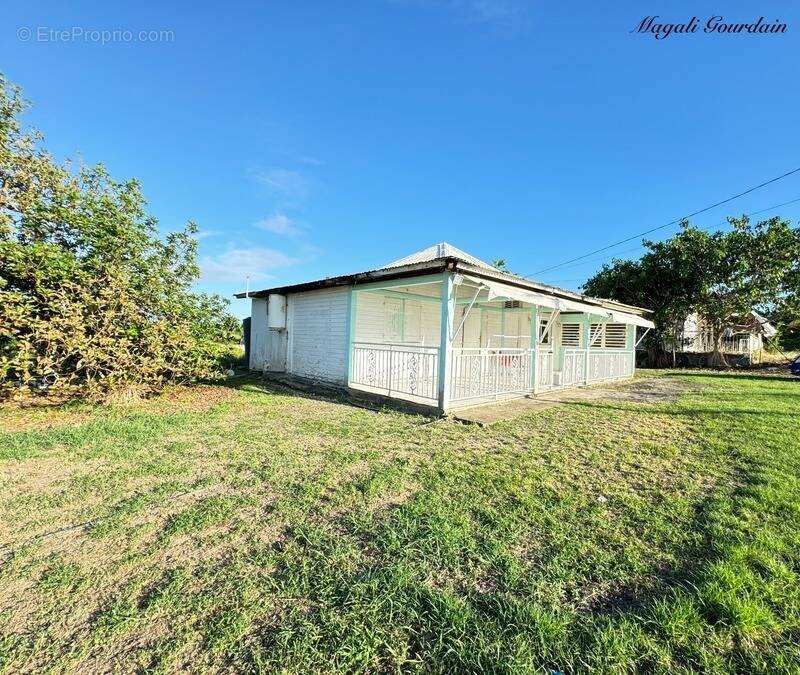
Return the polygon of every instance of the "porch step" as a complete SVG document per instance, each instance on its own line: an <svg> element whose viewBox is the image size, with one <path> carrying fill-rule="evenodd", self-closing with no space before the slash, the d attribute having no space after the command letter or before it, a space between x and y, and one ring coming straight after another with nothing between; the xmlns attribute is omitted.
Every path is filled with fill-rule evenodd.
<svg viewBox="0 0 800 675"><path fill-rule="evenodd" d="M523 397L476 406L451 413L451 417L458 421L485 426L543 410L559 405L561 401L547 399Z"/></svg>

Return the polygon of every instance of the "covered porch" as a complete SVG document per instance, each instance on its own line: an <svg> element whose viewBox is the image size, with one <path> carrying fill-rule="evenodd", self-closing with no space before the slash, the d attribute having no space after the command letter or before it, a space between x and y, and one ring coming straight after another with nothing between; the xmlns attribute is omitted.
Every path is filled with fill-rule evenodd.
<svg viewBox="0 0 800 675"><path fill-rule="evenodd" d="M349 334L347 370L349 388L429 406L444 412L492 401L633 376L636 326L649 323L644 319L503 283L448 271L443 273L351 287L348 318Z"/></svg>

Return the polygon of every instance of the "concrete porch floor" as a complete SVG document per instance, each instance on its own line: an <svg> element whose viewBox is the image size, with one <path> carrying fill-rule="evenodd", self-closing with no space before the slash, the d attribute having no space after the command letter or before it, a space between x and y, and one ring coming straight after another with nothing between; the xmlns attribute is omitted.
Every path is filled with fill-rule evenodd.
<svg viewBox="0 0 800 675"><path fill-rule="evenodd" d="M682 392L697 387L684 381L667 377L638 377L634 379L542 393L533 398L518 398L486 404L452 412L451 417L460 421L482 425L487 425L547 409L570 401L608 399L624 400L645 403L657 403L676 399Z"/></svg>

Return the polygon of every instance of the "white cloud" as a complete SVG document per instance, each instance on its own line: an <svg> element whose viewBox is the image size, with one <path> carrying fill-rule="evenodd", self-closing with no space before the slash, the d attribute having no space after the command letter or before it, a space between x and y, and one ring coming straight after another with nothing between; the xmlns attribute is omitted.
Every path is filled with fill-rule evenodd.
<svg viewBox="0 0 800 675"><path fill-rule="evenodd" d="M222 231L214 230L200 230L193 236L196 240L200 241L206 238L220 235Z"/></svg>
<svg viewBox="0 0 800 675"><path fill-rule="evenodd" d="M286 197L298 199L301 199L309 195L310 190L310 184L307 178L303 174L298 171L278 168L274 168L258 175L259 181L272 191Z"/></svg>
<svg viewBox="0 0 800 675"><path fill-rule="evenodd" d="M312 166L320 166L323 164L322 160L312 156L306 155L295 155L296 161L300 163L305 164Z"/></svg>
<svg viewBox="0 0 800 675"><path fill-rule="evenodd" d="M293 220L283 214L277 213L254 224L256 228L275 234L291 236L295 236L302 233L301 228L296 225Z"/></svg>
<svg viewBox="0 0 800 675"><path fill-rule="evenodd" d="M244 281L247 276L254 281L268 279L272 270L288 267L297 264L300 260L275 249L265 248L233 248L214 256L205 256L200 259L201 279L208 281Z"/></svg>

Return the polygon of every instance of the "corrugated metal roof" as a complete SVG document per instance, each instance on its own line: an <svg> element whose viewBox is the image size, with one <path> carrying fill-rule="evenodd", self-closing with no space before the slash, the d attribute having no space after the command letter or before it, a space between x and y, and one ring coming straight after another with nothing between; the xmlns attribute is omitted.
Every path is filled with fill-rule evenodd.
<svg viewBox="0 0 800 675"><path fill-rule="evenodd" d="M386 269L441 259L452 258L481 267L490 269L494 269L493 266L469 254L446 242L440 242L385 265L378 269Z"/></svg>
<svg viewBox="0 0 800 675"><path fill-rule="evenodd" d="M764 317L755 311L751 311L751 316L755 319L764 335L769 338L774 337L777 333L776 328Z"/></svg>
<svg viewBox="0 0 800 675"><path fill-rule="evenodd" d="M264 297L272 293L283 293L300 292L339 285L369 282L401 276L425 273L426 270L443 269L447 260L455 260L457 265L466 265L458 270L531 289L541 292L574 299L610 309L632 310L646 312L651 311L611 300L590 297L582 294L552 286L510 273L502 271L446 242L441 242L378 268L357 273L337 276L306 282L234 294L236 298L253 297Z"/></svg>

